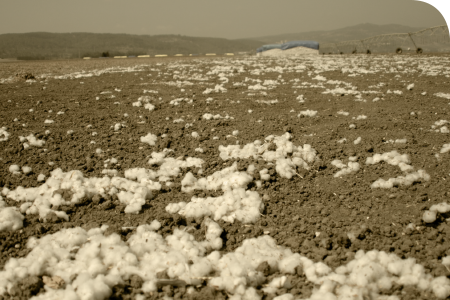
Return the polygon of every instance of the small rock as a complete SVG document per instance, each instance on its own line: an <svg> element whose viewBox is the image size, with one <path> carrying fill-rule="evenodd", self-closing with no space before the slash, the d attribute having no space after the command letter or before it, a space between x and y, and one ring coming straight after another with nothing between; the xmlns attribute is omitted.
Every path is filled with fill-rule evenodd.
<svg viewBox="0 0 450 300"><path fill-rule="evenodd" d="M299 248L302 242L299 237L290 237L292 238L288 238L285 242L286 243L284 244L290 248L296 249L294 248Z"/></svg>
<svg viewBox="0 0 450 300"><path fill-rule="evenodd" d="M269 276L270 274L270 266L267 261L263 261L265 262L260 263L256 269L256 271L263 273L264 276Z"/></svg>
<svg viewBox="0 0 450 300"><path fill-rule="evenodd" d="M52 211L50 213L49 212L45 218L46 222L53 223L57 223L61 221L59 217Z"/></svg>
<svg viewBox="0 0 450 300"><path fill-rule="evenodd" d="M92 203L96 205L100 204L102 200L102 197L101 196L97 194L98 195L94 195L94 197L92 199Z"/></svg>
<svg viewBox="0 0 450 300"><path fill-rule="evenodd" d="M46 276L42 276L44 277L42 278L45 285L53 289L58 289L64 286L65 284L65 282L61 277L57 276L50 277Z"/></svg>
<svg viewBox="0 0 450 300"><path fill-rule="evenodd" d="M144 282L142 278L137 275L131 275L130 278L130 286L136 289L138 289L142 287L143 282Z"/></svg>
<svg viewBox="0 0 450 300"><path fill-rule="evenodd" d="M166 270L162 271L161 271L156 274L156 278L159 279L170 279L170 277L168 275Z"/></svg>
<svg viewBox="0 0 450 300"><path fill-rule="evenodd" d="M303 275L303 269L302 265L298 265L295 269L297 275L299 276Z"/></svg>

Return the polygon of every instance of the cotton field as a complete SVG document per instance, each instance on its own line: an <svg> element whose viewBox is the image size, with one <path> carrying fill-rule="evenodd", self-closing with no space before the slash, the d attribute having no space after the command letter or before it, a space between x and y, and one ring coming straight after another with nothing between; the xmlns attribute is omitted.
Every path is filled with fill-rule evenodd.
<svg viewBox="0 0 450 300"><path fill-rule="evenodd" d="M0 299L62 299L85 300L122 299L345 300L450 299L450 116L450 60L449 56L415 55L327 56L141 59L72 61L59 68L52 62L6 62L0 78ZM33 74L36 80L20 80L14 74L16 68Z"/></svg>

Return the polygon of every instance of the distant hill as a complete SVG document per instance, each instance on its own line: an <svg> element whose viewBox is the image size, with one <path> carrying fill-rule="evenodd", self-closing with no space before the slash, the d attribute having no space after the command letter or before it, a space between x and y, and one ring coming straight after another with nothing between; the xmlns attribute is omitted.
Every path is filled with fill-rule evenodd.
<svg viewBox="0 0 450 300"><path fill-rule="evenodd" d="M34 33L12 34L4 34L0 35L0 58L37 59L66 58L73 58L89 56L93 57L97 57L101 56L103 52L108 52L110 56L120 55L165 54L172 55L176 54L221 53L251 51L261 46L262 42L254 39L246 39L232 40L220 38L215 38L193 37L177 35L157 35L153 36L145 35L115 34L77 33L59 33L35 32Z"/></svg>
<svg viewBox="0 0 450 300"><path fill-rule="evenodd" d="M0 34L0 58L37 59L73 58L89 56L94 57L100 57L104 52L108 52L110 56L123 55L136 55L147 54L151 55L162 54L172 55L177 54L195 54L241 52L253 52L262 45L294 40L313 40L322 43L328 43L367 38L381 34L413 32L426 28L415 28L396 24L380 25L366 23L334 30L292 33L244 39L234 39L193 37L178 35L154 35L108 34L86 33L54 33L40 32L17 34Z"/></svg>
<svg viewBox="0 0 450 300"><path fill-rule="evenodd" d="M265 44L269 44L278 43L282 41L301 40L313 40L322 43L332 43L351 40L363 39L382 34L415 32L427 28L425 27L417 27L417 28L395 24L383 25L377 25L368 23L346 27L334 30L324 31L317 31L293 33L259 37L254 38L252 40L261 41Z"/></svg>

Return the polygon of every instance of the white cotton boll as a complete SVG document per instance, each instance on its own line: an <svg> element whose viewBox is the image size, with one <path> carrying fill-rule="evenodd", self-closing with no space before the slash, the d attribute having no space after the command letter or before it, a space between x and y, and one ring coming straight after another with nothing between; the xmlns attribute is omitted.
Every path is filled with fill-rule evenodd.
<svg viewBox="0 0 450 300"><path fill-rule="evenodd" d="M202 153L204 152L202 148L195 148L194 151Z"/></svg>
<svg viewBox="0 0 450 300"><path fill-rule="evenodd" d="M192 132L191 135L193 138L198 138L199 136L200 135L196 132Z"/></svg>
<svg viewBox="0 0 450 300"><path fill-rule="evenodd" d="M12 174L16 174L20 173L20 167L17 165L11 165L9 168L9 172L14 173Z"/></svg>
<svg viewBox="0 0 450 300"><path fill-rule="evenodd" d="M395 275L399 277L405 265L403 260L395 260L397 261L393 261L388 264L387 268L390 273Z"/></svg>
<svg viewBox="0 0 450 300"><path fill-rule="evenodd" d="M362 137L358 137L356 140L355 139L353 143L355 144L355 145L360 143L362 139L360 138Z"/></svg>
<svg viewBox="0 0 450 300"><path fill-rule="evenodd" d="M347 141L347 139L345 138L341 138L343 139L338 140L338 143L343 143Z"/></svg>
<svg viewBox="0 0 450 300"><path fill-rule="evenodd" d="M276 162L276 170L279 175L283 178L285 178L289 179L296 174L296 167L294 163L293 163L291 159L278 159Z"/></svg>
<svg viewBox="0 0 450 300"><path fill-rule="evenodd" d="M406 89L408 90L412 90L414 87L414 83L410 84L409 84Z"/></svg>
<svg viewBox="0 0 450 300"><path fill-rule="evenodd" d="M333 165L338 168L344 168L347 166L340 160L334 160L330 163Z"/></svg>
<svg viewBox="0 0 450 300"><path fill-rule="evenodd" d="M205 113L202 117L204 119L209 120L213 119L214 116L213 115L209 113Z"/></svg>
<svg viewBox="0 0 450 300"><path fill-rule="evenodd" d="M423 213L423 217L422 218L425 223L432 223L436 221L437 215L436 211L430 211L428 210Z"/></svg>
<svg viewBox="0 0 450 300"><path fill-rule="evenodd" d="M398 165L401 170L401 171L405 172L412 171L415 169L412 166L402 162L401 161Z"/></svg>
<svg viewBox="0 0 450 300"><path fill-rule="evenodd" d="M448 270L450 267L450 256L445 256L447 257L443 257L442 259L442 263Z"/></svg>
<svg viewBox="0 0 450 300"><path fill-rule="evenodd" d="M254 171L255 173L256 167L252 164L250 164L247 169L247 173L251 175L253 175Z"/></svg>
<svg viewBox="0 0 450 300"><path fill-rule="evenodd" d="M265 168L263 169L259 172L260 174L261 179L264 180L269 180L270 178L270 174L268 174L268 169Z"/></svg>
<svg viewBox="0 0 450 300"><path fill-rule="evenodd" d="M223 245L223 241L220 237L221 233L222 234L223 230L217 223L208 218L205 218L204 223L207 228L205 235L207 241L209 241L211 248L215 250L219 250L221 249Z"/></svg>
<svg viewBox="0 0 450 300"><path fill-rule="evenodd" d="M177 213L183 208L181 204L182 203L170 203L166 206L165 210L169 213L173 214Z"/></svg>
<svg viewBox="0 0 450 300"><path fill-rule="evenodd" d="M367 116L363 115L358 115L356 119L357 120L362 120L367 119Z"/></svg>
<svg viewBox="0 0 450 300"><path fill-rule="evenodd" d="M156 153L158 152L152 152L151 156L153 157L148 161L148 164L153 165L162 165L164 163L166 154L165 152Z"/></svg>
<svg viewBox="0 0 450 300"><path fill-rule="evenodd" d="M150 103L146 103L145 105L144 103L144 108L150 111L151 111L155 110L155 106L154 105Z"/></svg>
<svg viewBox="0 0 450 300"><path fill-rule="evenodd" d="M142 143L146 143L150 145L150 146L154 146L155 145L157 140L157 136L153 134L149 133L145 136L141 136L140 139L140 140Z"/></svg>
<svg viewBox="0 0 450 300"><path fill-rule="evenodd" d="M295 99L297 100L301 103L304 103L305 102L304 95L300 95Z"/></svg>
<svg viewBox="0 0 450 300"><path fill-rule="evenodd" d="M233 136L237 136L239 133L239 131L238 130L234 130L232 133Z"/></svg>
<svg viewBox="0 0 450 300"><path fill-rule="evenodd" d="M109 286L105 284L104 279L104 275L98 275L95 279L91 279L91 277L86 273L82 273L75 279L72 285L82 300L101 300L106 298L110 296L112 292ZM81 276L85 274L90 277Z"/></svg>
<svg viewBox="0 0 450 300"><path fill-rule="evenodd" d="M371 101L376 102L380 100L380 98L378 97L375 98Z"/></svg>
<svg viewBox="0 0 450 300"><path fill-rule="evenodd" d="M36 138L33 134L31 134L25 137L19 137L21 141L22 142L26 140L28 140L28 143L30 144L25 143L24 145L24 148L27 148L29 147L29 145L37 147L42 147L45 143L45 141L44 140L40 140ZM26 147L25 146L26 144L28 146Z"/></svg>
<svg viewBox="0 0 450 300"><path fill-rule="evenodd" d="M117 131L121 129L123 125L120 123L116 123L113 128L114 128L115 131Z"/></svg>
<svg viewBox="0 0 450 300"><path fill-rule="evenodd" d="M349 112L346 112L341 110L337 112L337 114L344 115L344 116L348 116L349 114Z"/></svg>
<svg viewBox="0 0 450 300"><path fill-rule="evenodd" d="M252 223L257 221L264 206L257 192L247 191L243 188L233 188L235 189L225 190L224 196L215 197L201 198L193 197L186 207L180 210L179 213L184 216L196 218L204 216L212 216L215 221L222 219L227 222L233 223L235 219L240 221L243 223Z"/></svg>
<svg viewBox="0 0 450 300"><path fill-rule="evenodd" d="M98 148L96 150L96 154L100 154L104 151L102 149Z"/></svg>
<svg viewBox="0 0 450 300"><path fill-rule="evenodd" d="M150 224L148 228L149 228L149 230L157 231L158 230L161 228L161 223L159 221L155 220L153 220L151 224Z"/></svg>
<svg viewBox="0 0 450 300"><path fill-rule="evenodd" d="M447 202L441 202L443 203L436 204L431 206L429 210L432 211L434 211L442 213L446 213L450 211L450 204L445 203Z"/></svg>
<svg viewBox="0 0 450 300"><path fill-rule="evenodd" d="M0 208L0 232L3 231L14 231L19 229L23 227L23 223L24 217L15 207L7 207L3 208Z"/></svg>
<svg viewBox="0 0 450 300"><path fill-rule="evenodd" d="M417 228L415 226L414 223L409 223L406 227L406 229L413 231Z"/></svg>
<svg viewBox="0 0 450 300"><path fill-rule="evenodd" d="M331 268L327 266L327 265L322 262L317 262L319 263L315 263L315 271L318 275L323 276L324 276L330 273L331 272Z"/></svg>
<svg viewBox="0 0 450 300"><path fill-rule="evenodd" d="M279 260L278 266L280 270L280 272L285 273L293 274L296 272L295 268L301 264L301 258L300 254L296 253L292 255L284 258L280 261Z"/></svg>
<svg viewBox="0 0 450 300"><path fill-rule="evenodd" d="M8 140L10 135L6 130L7 129L6 127L2 127L1 129L0 127L0 142L3 142Z"/></svg>
<svg viewBox="0 0 450 300"><path fill-rule="evenodd" d="M431 288L436 296L437 297L442 299L446 299L450 294L450 281L447 277L443 276L439 276L441 277L434 278L431 282Z"/></svg>
<svg viewBox="0 0 450 300"><path fill-rule="evenodd" d="M103 169L102 172L102 174L104 174L110 177L112 177L117 176L119 172L117 170L111 169Z"/></svg>
<svg viewBox="0 0 450 300"><path fill-rule="evenodd" d="M26 213L26 211L34 204L32 203L29 202L22 204L19 209L21 213ZM0 206L1 208L1 204Z"/></svg>
<svg viewBox="0 0 450 300"><path fill-rule="evenodd" d="M135 300L145 300L146 298L146 296L141 294L137 294L135 298Z"/></svg>
<svg viewBox="0 0 450 300"><path fill-rule="evenodd" d="M292 286L289 278L285 276L280 276L282 277L277 277L272 279L272 281L267 285L270 287L272 287L276 289L286 288L290 288Z"/></svg>
<svg viewBox="0 0 450 300"><path fill-rule="evenodd" d="M450 130L446 127L448 126L444 126L440 128L440 132L443 133L450 133Z"/></svg>
<svg viewBox="0 0 450 300"><path fill-rule="evenodd" d="M355 124L351 124L350 123L349 128L353 129L357 127L356 126Z"/></svg>
<svg viewBox="0 0 450 300"><path fill-rule="evenodd" d="M51 124L55 122L52 120L47 119L43 122L46 124Z"/></svg>
<svg viewBox="0 0 450 300"><path fill-rule="evenodd" d="M388 277L381 277L377 282L377 286L382 290L387 290L391 289L392 285L392 280Z"/></svg>
<svg viewBox="0 0 450 300"><path fill-rule="evenodd" d="M300 111L300 113L296 116L300 117L305 116L312 117L316 116L318 112L317 111L309 110L309 109L304 111Z"/></svg>
<svg viewBox="0 0 450 300"><path fill-rule="evenodd" d="M22 170L24 174L28 174L32 172L32 168L27 166L24 166L23 168L22 166Z"/></svg>
<svg viewBox="0 0 450 300"><path fill-rule="evenodd" d="M295 300L294 295L293 295L289 293L285 293L287 294L280 295L276 297L275 297L271 300Z"/></svg>
<svg viewBox="0 0 450 300"><path fill-rule="evenodd" d="M10 191L10 189L9 189L5 187L4 187L1 192L5 197Z"/></svg>
<svg viewBox="0 0 450 300"><path fill-rule="evenodd" d="M256 289L252 287L250 287L246 289L244 294L243 295L240 299L245 300L261 300L261 296L258 294ZM231 300L231 296L229 299ZM237 294L236 296L238 296Z"/></svg>
<svg viewBox="0 0 450 300"><path fill-rule="evenodd" d="M446 120L438 120L440 121L437 121L433 124L436 126L443 126L443 125L448 123L448 121Z"/></svg>
<svg viewBox="0 0 450 300"><path fill-rule="evenodd" d="M181 187L182 192L189 193L195 190L197 180L192 173L193 172L188 172L185 176L183 180L181 181L182 189Z"/></svg>
<svg viewBox="0 0 450 300"><path fill-rule="evenodd" d="M448 144L444 144L440 151L441 154L446 153L450 151L450 143Z"/></svg>

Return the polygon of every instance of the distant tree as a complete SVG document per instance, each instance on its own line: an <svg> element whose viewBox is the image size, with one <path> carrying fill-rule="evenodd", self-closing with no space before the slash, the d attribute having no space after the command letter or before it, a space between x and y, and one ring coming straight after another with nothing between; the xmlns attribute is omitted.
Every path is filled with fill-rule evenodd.
<svg viewBox="0 0 450 300"><path fill-rule="evenodd" d="M109 57L110 55L108 51L102 53L102 57Z"/></svg>

